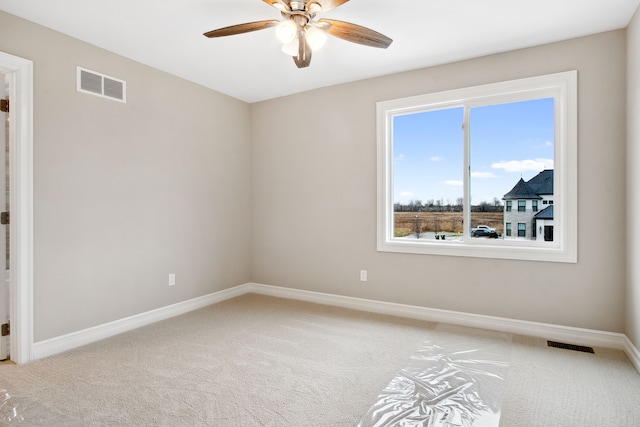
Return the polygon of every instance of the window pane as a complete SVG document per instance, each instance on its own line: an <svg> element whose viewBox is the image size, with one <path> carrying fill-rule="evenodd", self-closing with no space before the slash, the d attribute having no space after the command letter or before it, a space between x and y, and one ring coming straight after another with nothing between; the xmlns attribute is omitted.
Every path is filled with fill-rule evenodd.
<svg viewBox="0 0 640 427"><path fill-rule="evenodd" d="M526 224L524 223L518 223L518 237L526 237Z"/></svg>
<svg viewBox="0 0 640 427"><path fill-rule="evenodd" d="M462 221L463 179L464 150L462 125L463 120L463 107L428 111L393 117L393 182L394 238L442 240L442 235L446 236L448 241L459 239L463 229Z"/></svg>
<svg viewBox="0 0 640 427"><path fill-rule="evenodd" d="M507 222L530 224L528 228L535 227L537 214L544 213L526 209L528 200L553 200L554 136L554 98L549 98L539 99L483 106L471 108L469 112L470 131L469 162L469 187L471 203L471 216L472 228L482 223L496 229L503 239L505 233L503 224ZM512 207L512 203L517 203L517 212ZM518 237L523 237L519 226Z"/></svg>

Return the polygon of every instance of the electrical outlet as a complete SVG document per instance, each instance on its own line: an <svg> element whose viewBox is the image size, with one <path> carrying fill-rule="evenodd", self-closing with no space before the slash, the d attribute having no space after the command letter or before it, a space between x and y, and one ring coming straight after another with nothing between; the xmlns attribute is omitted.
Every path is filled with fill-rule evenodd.
<svg viewBox="0 0 640 427"><path fill-rule="evenodd" d="M170 274L169 273L168 285L171 286L175 285L176 283L176 277L174 273Z"/></svg>
<svg viewBox="0 0 640 427"><path fill-rule="evenodd" d="M360 270L360 281L366 282L367 280L367 270Z"/></svg>

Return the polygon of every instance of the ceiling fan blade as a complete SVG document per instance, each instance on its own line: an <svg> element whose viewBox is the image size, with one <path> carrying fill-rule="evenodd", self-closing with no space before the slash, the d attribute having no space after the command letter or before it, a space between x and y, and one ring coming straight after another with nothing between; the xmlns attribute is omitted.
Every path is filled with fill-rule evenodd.
<svg viewBox="0 0 640 427"><path fill-rule="evenodd" d="M305 37L299 37L298 42L299 40L299 46L298 55L292 58L298 68L304 68L309 66L311 61L312 51L308 43L307 42Z"/></svg>
<svg viewBox="0 0 640 427"><path fill-rule="evenodd" d="M260 21L247 23L235 25L214 30L204 33L204 36L211 38L240 34L264 29L276 26L281 22L277 20L264 20Z"/></svg>
<svg viewBox="0 0 640 427"><path fill-rule="evenodd" d="M278 0L262 0L266 3L282 11L285 10L289 10L288 1Z"/></svg>
<svg viewBox="0 0 640 427"><path fill-rule="evenodd" d="M368 28L351 23L336 20L326 19L320 19L317 23L327 23L331 25L327 30L321 26L326 31L333 36L352 42L372 47L382 48L386 48L392 43L392 39L382 34Z"/></svg>
<svg viewBox="0 0 640 427"><path fill-rule="evenodd" d="M328 10L334 9L339 6L341 6L350 0L311 0L311 2L319 3L321 7L322 5L322 11L325 12Z"/></svg>
<svg viewBox="0 0 640 427"><path fill-rule="evenodd" d="M348 2L349 0L312 0L310 1L315 2L320 4L322 8L322 12L325 12L329 10L337 7Z"/></svg>

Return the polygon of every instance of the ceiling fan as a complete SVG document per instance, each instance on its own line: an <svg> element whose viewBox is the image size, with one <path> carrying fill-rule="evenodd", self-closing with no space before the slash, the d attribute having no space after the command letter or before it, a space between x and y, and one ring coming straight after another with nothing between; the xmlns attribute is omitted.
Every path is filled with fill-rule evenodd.
<svg viewBox="0 0 640 427"><path fill-rule="evenodd" d="M212 38L240 34L275 27L277 37L283 44L282 50L293 57L294 61L298 68L309 67L311 59L312 51L320 48L326 39L326 33L351 42L378 48L386 48L392 43L392 39L371 29L347 22L329 19L315 19L317 14L333 9L348 2L350 0L309 0L305 1L285 0L262 0L282 12L283 20L266 20L235 25L214 30L204 33L206 37Z"/></svg>

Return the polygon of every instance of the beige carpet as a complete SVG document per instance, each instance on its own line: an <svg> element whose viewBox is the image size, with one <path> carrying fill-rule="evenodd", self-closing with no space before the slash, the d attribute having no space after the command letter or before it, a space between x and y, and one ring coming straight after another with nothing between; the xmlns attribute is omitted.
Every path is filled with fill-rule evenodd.
<svg viewBox="0 0 640 427"><path fill-rule="evenodd" d="M255 295L246 295L44 360L21 366L0 366L0 425L59 426L354 426L366 415L381 393L427 341L436 340L444 325L371 314ZM500 425L504 427L519 426L640 426L640 377L622 352L596 348L596 355L549 348L543 340L514 336L509 338L506 375L500 386L481 393L497 393L502 406ZM459 328L461 338L470 331Z"/></svg>
<svg viewBox="0 0 640 427"><path fill-rule="evenodd" d="M600 348L595 348L596 355L547 347L545 340L514 335L510 366L506 385L500 426L508 427L536 427L551 426L558 427L591 426L606 427L611 426L640 427L640 376L622 351Z"/></svg>

